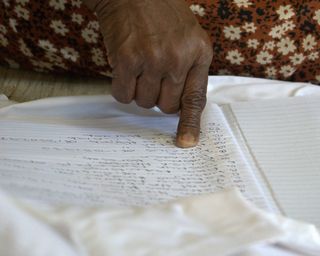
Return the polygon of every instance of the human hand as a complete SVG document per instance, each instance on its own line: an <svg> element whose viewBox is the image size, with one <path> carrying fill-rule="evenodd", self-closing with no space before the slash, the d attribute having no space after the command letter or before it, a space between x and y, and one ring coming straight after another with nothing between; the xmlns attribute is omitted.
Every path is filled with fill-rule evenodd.
<svg viewBox="0 0 320 256"><path fill-rule="evenodd" d="M208 36L199 24L191 11L183 0L85 0L86 4L97 13L108 56L108 60L113 70L112 89L112 94L118 102L129 103L134 99L137 105L146 108L158 106L163 113L177 113L180 109L180 118L177 132L176 145L183 148L196 146L199 139L201 114L206 104L206 98L208 71L212 58L212 47Z"/></svg>

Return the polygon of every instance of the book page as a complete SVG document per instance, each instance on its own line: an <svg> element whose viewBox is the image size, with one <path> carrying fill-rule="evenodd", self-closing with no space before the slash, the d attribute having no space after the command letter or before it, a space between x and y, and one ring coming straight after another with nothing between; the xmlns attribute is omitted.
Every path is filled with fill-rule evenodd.
<svg viewBox="0 0 320 256"><path fill-rule="evenodd" d="M283 213L291 217L314 223L320 228L320 125L320 97L301 97L278 100L269 100L258 102L248 102L231 104L232 111L249 149L260 171L264 177L265 185L270 191Z"/></svg>
<svg viewBox="0 0 320 256"><path fill-rule="evenodd" d="M35 122L2 118L0 122L0 186L15 195L53 203L66 203L86 205L145 205L166 201L174 198L209 193L236 186L250 200L262 208L267 208L267 204L253 177L251 172L239 152L233 137L232 137L219 107L214 105L208 107L203 115L203 125L199 146L189 149L176 148L173 144L178 116L136 116L132 115L102 119L52 122L47 121Z"/></svg>

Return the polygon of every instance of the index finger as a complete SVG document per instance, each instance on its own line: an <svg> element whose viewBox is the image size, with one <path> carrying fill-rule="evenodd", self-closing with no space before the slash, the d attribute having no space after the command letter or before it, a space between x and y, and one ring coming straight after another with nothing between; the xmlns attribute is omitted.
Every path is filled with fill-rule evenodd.
<svg viewBox="0 0 320 256"><path fill-rule="evenodd" d="M181 109L180 118L177 131L176 146L183 148L187 148L196 146L199 140L200 129L201 115L204 108L206 104L206 98L208 78L208 73L209 65L205 64L197 65L191 68L187 76L185 86L181 100Z"/></svg>

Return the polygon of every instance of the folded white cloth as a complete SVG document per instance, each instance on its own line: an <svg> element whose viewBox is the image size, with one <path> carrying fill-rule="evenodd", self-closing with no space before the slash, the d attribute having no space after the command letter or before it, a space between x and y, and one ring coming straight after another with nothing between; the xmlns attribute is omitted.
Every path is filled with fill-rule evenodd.
<svg viewBox="0 0 320 256"><path fill-rule="evenodd" d="M301 252L305 255L320 255L320 236L312 225L304 224L278 216L272 215L257 209L245 201L240 193L235 190L226 190L224 192L179 200L156 206L144 208L113 208L83 209L72 207L53 208L29 203L10 200L4 194L0 193L0 255L13 256L73 255L110 256L128 255L132 256L151 255L193 256L199 253L204 256L215 255L263 255L267 252L283 252L287 255L297 255L290 252Z"/></svg>

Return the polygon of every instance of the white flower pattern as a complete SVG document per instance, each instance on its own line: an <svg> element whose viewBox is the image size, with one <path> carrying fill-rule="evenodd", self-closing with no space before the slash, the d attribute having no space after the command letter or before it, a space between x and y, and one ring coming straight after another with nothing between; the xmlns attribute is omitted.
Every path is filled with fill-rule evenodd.
<svg viewBox="0 0 320 256"><path fill-rule="evenodd" d="M272 79L276 78L277 72L276 68L274 67L267 67L265 72L268 78Z"/></svg>
<svg viewBox="0 0 320 256"><path fill-rule="evenodd" d="M241 27L248 33L256 33L254 32L258 29L257 28L253 22L249 23L247 22Z"/></svg>
<svg viewBox="0 0 320 256"><path fill-rule="evenodd" d="M65 36L69 31L69 30L64 23L60 20L52 20L50 26L54 31L56 33L60 35Z"/></svg>
<svg viewBox="0 0 320 256"><path fill-rule="evenodd" d="M232 40L236 40L240 39L241 35L241 29L238 27L236 27L232 25L224 28L224 32L225 38Z"/></svg>
<svg viewBox="0 0 320 256"><path fill-rule="evenodd" d="M7 38L2 34L0 34L0 46L4 47L8 46L9 43Z"/></svg>
<svg viewBox="0 0 320 256"><path fill-rule="evenodd" d="M268 4L263 1L241 0L221 1L215 9L205 1L187 0L192 11L214 41L214 48L215 58L222 61L213 61L210 71L214 74L256 75L263 77L294 80L298 79L315 82L316 75L320 76L320 71L317 70L320 59L320 40L318 36L320 29L320 8L314 4L316 0L295 3L288 1L272 1ZM11 67L20 67L30 66L37 70L47 72L51 70L81 72L87 69L89 74L110 75L111 68L108 63L96 13L89 12L81 0L47 0L48 7L33 16L35 2L28 0L2 0L4 10L10 14L6 20L0 19L0 57L0 62ZM33 33L28 33L28 24L37 24L45 33L37 33L36 29L30 27ZM46 18L44 24L40 24L38 19L42 16ZM16 54L12 54L12 50L7 50L15 47ZM211 14L215 13L214 22ZM309 11L302 15L307 10Z"/></svg>
<svg viewBox="0 0 320 256"><path fill-rule="evenodd" d="M294 11L293 10L291 5L287 5L285 6L280 6L278 10L276 11L279 16L280 21L281 20L285 20L289 19L295 15Z"/></svg>
<svg viewBox="0 0 320 256"><path fill-rule="evenodd" d="M17 5L14 10L15 10L15 12L18 18L21 18L25 20L29 20L30 16L29 10L28 10L20 5Z"/></svg>
<svg viewBox="0 0 320 256"><path fill-rule="evenodd" d="M26 44L23 39L20 39L19 42L19 48L22 53L26 56L29 57L33 57L33 55L31 51Z"/></svg>
<svg viewBox="0 0 320 256"><path fill-rule="evenodd" d="M97 43L98 35L98 33L94 30L87 27L85 28L81 31L81 34L84 40L89 43Z"/></svg>
<svg viewBox="0 0 320 256"><path fill-rule="evenodd" d="M313 52L309 54L311 55L308 56L308 59L312 61L316 61L319 57L319 53L317 52Z"/></svg>
<svg viewBox="0 0 320 256"><path fill-rule="evenodd" d="M295 71L295 70L292 66L288 65L283 65L285 66L282 66L279 72L281 74L286 78L291 76Z"/></svg>
<svg viewBox="0 0 320 256"><path fill-rule="evenodd" d="M302 44L305 51L309 51L313 50L316 45L317 45L315 37L312 35L310 34L306 36L303 41L303 44Z"/></svg>
<svg viewBox="0 0 320 256"><path fill-rule="evenodd" d="M47 40L41 40L41 38L38 42L39 47L45 50L45 51L54 53L58 51L57 50L52 43L51 43Z"/></svg>
<svg viewBox="0 0 320 256"><path fill-rule="evenodd" d="M15 19L11 19L10 17L9 21L9 25L14 32L17 33L18 32L17 29L17 20Z"/></svg>
<svg viewBox="0 0 320 256"><path fill-rule="evenodd" d="M245 60L243 56L239 50L232 50L228 52L226 59L230 61L231 64L234 64L238 65L242 64L244 60Z"/></svg>
<svg viewBox="0 0 320 256"><path fill-rule="evenodd" d="M66 0L50 0L49 5L51 7L55 9L55 10L59 10L64 11L65 9Z"/></svg>
<svg viewBox="0 0 320 256"><path fill-rule="evenodd" d="M269 34L272 38L279 39L283 36L284 36L284 35L286 31L282 25L277 25L275 26L271 29L271 30Z"/></svg>
<svg viewBox="0 0 320 256"><path fill-rule="evenodd" d="M270 64L272 62L273 56L274 55L272 55L267 51L261 51L257 56L256 61L261 64L263 65L268 64Z"/></svg>
<svg viewBox="0 0 320 256"><path fill-rule="evenodd" d="M289 57L291 61L292 64L294 65L298 65L303 64L301 63L305 60L305 56L301 53L295 53L295 54Z"/></svg>
<svg viewBox="0 0 320 256"><path fill-rule="evenodd" d="M65 47L60 50L62 55L64 58L73 62L76 62L79 58L79 53L74 49L70 47Z"/></svg>
<svg viewBox="0 0 320 256"><path fill-rule="evenodd" d="M277 44L279 54L280 53L284 55L288 55L290 53L295 51L296 50L296 46L294 45L294 41L289 38L290 37L284 37L286 38L282 38Z"/></svg>
<svg viewBox="0 0 320 256"><path fill-rule="evenodd" d="M77 13L73 13L71 16L72 21L80 25L82 24L84 20L82 15Z"/></svg>
<svg viewBox="0 0 320 256"><path fill-rule="evenodd" d="M248 8L251 4L252 6L252 2L247 0L233 0L233 1L239 8L243 7Z"/></svg>
<svg viewBox="0 0 320 256"><path fill-rule="evenodd" d="M251 48L257 49L257 48L259 45L259 41L256 39L249 39L247 43L248 47Z"/></svg>
<svg viewBox="0 0 320 256"><path fill-rule="evenodd" d="M318 24L319 26L320 24L320 9L316 11L313 17L313 18Z"/></svg>
<svg viewBox="0 0 320 256"><path fill-rule="evenodd" d="M190 8L194 14L199 15L201 17L203 17L205 14L205 10L201 5L197 4L194 4L190 6Z"/></svg>
<svg viewBox="0 0 320 256"><path fill-rule="evenodd" d="M106 65L107 62L106 61L103 55L103 53L100 49L96 48L94 48L91 50L92 56L92 61L98 66L102 66Z"/></svg>

